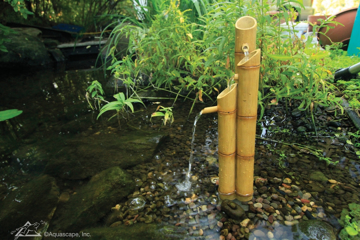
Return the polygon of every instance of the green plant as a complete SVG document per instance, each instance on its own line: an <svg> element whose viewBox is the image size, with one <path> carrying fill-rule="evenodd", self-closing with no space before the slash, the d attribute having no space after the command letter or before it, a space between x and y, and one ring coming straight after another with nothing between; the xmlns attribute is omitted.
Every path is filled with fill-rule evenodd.
<svg viewBox="0 0 360 240"><path fill-rule="evenodd" d="M109 102L105 100L103 96L104 92L101 85L98 81L94 80L92 83L87 89L86 96L86 98L91 108L94 110L94 108L91 103L91 99L95 101L94 105L96 110L96 105L100 110L100 111L97 117L97 119L103 114L108 111L116 111L116 114L109 118L109 120L116 116L118 120L119 125L120 127L120 114L126 113L128 112L127 107L129 108L131 112L135 112L134 111L133 103L140 103L144 105L145 106L143 102L139 99L135 99L131 97L125 98L125 94L121 92L114 95L112 96L117 100L115 101ZM105 102L106 104L100 108L101 104L101 102Z"/></svg>
<svg viewBox="0 0 360 240"><path fill-rule="evenodd" d="M99 108L100 110L100 105L101 101L104 101L104 99L102 95L104 95L104 90L103 92L102 85L96 80L91 83L91 85L87 88L86 97L86 98L90 106L93 110ZM94 108L92 105L90 101L90 99L93 99L94 101Z"/></svg>
<svg viewBox="0 0 360 240"><path fill-rule="evenodd" d="M339 237L343 240L348 240L352 239L352 240L356 239L360 239L360 205L355 203L350 203L349 205L350 213L347 209L343 209L341 213L341 217L339 221L340 225L344 228L340 231Z"/></svg>
<svg viewBox="0 0 360 240"><path fill-rule="evenodd" d="M126 105L132 111L130 112L134 112L134 108L132 103L141 103L145 106L142 101L138 99L128 98L126 100L124 93L121 92L112 96L117 100L112 102L107 102L107 104L103 106L100 110L100 112L97 118L99 118L104 112L115 110L116 112L116 114L109 118L109 120L114 117L117 116L119 117L119 114L127 111L126 109Z"/></svg>
<svg viewBox="0 0 360 240"><path fill-rule="evenodd" d="M285 163L284 161L286 160L286 156L284 151L278 151L279 156L278 159L278 166L282 169L286 167Z"/></svg>
<svg viewBox="0 0 360 240"><path fill-rule="evenodd" d="M170 0L157 7L156 13L151 19L151 25L139 24L126 26L125 22L132 19L125 19L122 24L116 26L110 36L115 45L121 35L126 34L129 38L128 55L119 61L116 56L116 48L112 48L109 54L112 58L112 65L108 68L126 84L134 88L134 81L127 81L128 78L137 79L141 73L151 76L149 85L156 89L164 89L179 96L180 92L187 91L186 99L193 93L196 98L192 98L194 105L196 101L203 101L203 96L212 100L211 94L218 93L221 86L221 82L231 78L233 73L230 69L233 64L230 60L234 46L233 24L238 16L234 9L239 9L236 3L229 2L223 3L206 4L202 1L203 11L195 4L193 9L183 10L176 0ZM193 19L188 15L192 13L196 8L198 17Z"/></svg>
<svg viewBox="0 0 360 240"><path fill-rule="evenodd" d="M349 105L354 109L360 109L360 83L359 79L351 79L353 80L345 81L341 80L337 81L337 83L342 91L343 94L344 92L344 96L347 100L348 98Z"/></svg>
<svg viewBox="0 0 360 240"><path fill-rule="evenodd" d="M159 105L155 112L151 114L151 118L156 117L163 117L163 124L166 125L168 121L170 126L173 123L174 119L172 111L172 107L164 107Z"/></svg>
<svg viewBox="0 0 360 240"><path fill-rule="evenodd" d="M5 0L5 2L9 3L12 7L15 12L19 12L21 16L25 19L27 19L27 16L33 14L32 12L28 11L25 5L25 0ZM5 42L9 42L10 40L6 37L11 33L17 32L10 28L5 26L0 23L0 51L4 52L8 52L5 46L4 45Z"/></svg>
<svg viewBox="0 0 360 240"><path fill-rule="evenodd" d="M23 112L22 110L12 109L8 110L0 111L0 122L3 121L13 118L19 115Z"/></svg>

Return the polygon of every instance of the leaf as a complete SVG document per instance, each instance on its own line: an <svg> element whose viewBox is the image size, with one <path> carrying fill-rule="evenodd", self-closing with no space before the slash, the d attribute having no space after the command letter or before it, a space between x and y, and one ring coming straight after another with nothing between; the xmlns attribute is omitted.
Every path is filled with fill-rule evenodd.
<svg viewBox="0 0 360 240"><path fill-rule="evenodd" d="M349 226L346 226L345 229L347 233L351 236L355 236L358 234L358 230L357 232L353 227Z"/></svg>
<svg viewBox="0 0 360 240"><path fill-rule="evenodd" d="M151 114L151 117L162 117L166 115L162 112L155 112Z"/></svg>
<svg viewBox="0 0 360 240"><path fill-rule="evenodd" d="M203 102L202 95L202 90L200 89L198 93L199 95L199 99L202 103Z"/></svg>
<svg viewBox="0 0 360 240"><path fill-rule="evenodd" d="M193 37L191 33L189 33L185 34L191 38L189 39L193 39Z"/></svg>
<svg viewBox="0 0 360 240"><path fill-rule="evenodd" d="M285 60L290 60L294 57L292 56L281 55L273 54L268 54L267 56L273 59L278 60L287 61Z"/></svg>
<svg viewBox="0 0 360 240"><path fill-rule="evenodd" d="M0 121L4 121L15 117L19 115L24 111L16 109L15 109L12 109L8 110L0 111Z"/></svg>

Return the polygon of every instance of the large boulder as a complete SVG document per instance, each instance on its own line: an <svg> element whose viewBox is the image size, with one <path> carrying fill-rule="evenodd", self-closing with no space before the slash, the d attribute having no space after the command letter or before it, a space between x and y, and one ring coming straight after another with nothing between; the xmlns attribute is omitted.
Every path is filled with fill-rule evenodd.
<svg viewBox="0 0 360 240"><path fill-rule="evenodd" d="M39 38L35 37L23 32L12 32L5 36L8 41L4 42L4 46L6 47L8 52L4 52L0 51L0 66L3 68L13 67L19 68L26 67L43 66L52 62L50 57L46 48Z"/></svg>
<svg viewBox="0 0 360 240"><path fill-rule="evenodd" d="M124 198L134 191L135 185L132 176L118 167L114 167L103 171L100 173L92 177L88 184L85 185L74 194L70 196L69 200L58 207L53 219L50 223L49 232L77 232L86 227L90 227L106 215L111 209L114 206Z"/></svg>
<svg viewBox="0 0 360 240"><path fill-rule="evenodd" d="M54 178L47 175L45 175L34 179L20 188L10 193L0 204L0 233L1 239L14 239L14 237L18 231L17 230L27 224L33 225L34 224L40 224L36 229L39 232L45 230L55 211L58 203L59 195L59 191Z"/></svg>
<svg viewBox="0 0 360 240"><path fill-rule="evenodd" d="M158 146L165 136L159 133L140 132L132 132L131 135L121 135L114 133L105 134L103 133L93 134L92 136L84 137L81 136L67 141L66 146L59 151L49 162L45 169L46 173L65 179L83 179L88 178L105 169L116 166L126 169L151 160Z"/></svg>
<svg viewBox="0 0 360 240"><path fill-rule="evenodd" d="M293 234L294 232L293 239L296 240L301 240L305 239L314 240L322 239L331 240L337 240L336 235L334 232L334 228L328 223L324 221L315 219L314 220L302 221L297 225L294 225L292 228Z"/></svg>

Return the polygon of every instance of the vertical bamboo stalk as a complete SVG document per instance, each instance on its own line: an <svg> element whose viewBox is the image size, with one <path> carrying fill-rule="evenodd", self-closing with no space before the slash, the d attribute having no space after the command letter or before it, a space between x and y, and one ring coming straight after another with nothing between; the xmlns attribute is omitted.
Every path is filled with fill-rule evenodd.
<svg viewBox="0 0 360 240"><path fill-rule="evenodd" d="M218 107L217 105L218 115L218 143L219 165L219 195L221 199L235 199L235 174L236 142L236 110L237 88L237 84L235 83L229 88L227 88L218 95L217 99Z"/></svg>
<svg viewBox="0 0 360 240"><path fill-rule="evenodd" d="M252 199L253 191L253 177L254 165L255 143L257 112L258 86L259 84L260 57L261 53L260 49L250 52L249 57L243 59L237 64L238 72L238 83L237 106L237 145L236 149L237 153L236 160L236 191L237 199L241 201L247 201Z"/></svg>
<svg viewBox="0 0 360 240"><path fill-rule="evenodd" d="M256 46L256 39L257 21L253 18L249 16L245 16L238 19L235 24L236 33L235 48L235 74L238 74L238 69L236 66L244 57L244 53L242 49L242 44L247 43L249 47L249 52L251 52L255 50Z"/></svg>

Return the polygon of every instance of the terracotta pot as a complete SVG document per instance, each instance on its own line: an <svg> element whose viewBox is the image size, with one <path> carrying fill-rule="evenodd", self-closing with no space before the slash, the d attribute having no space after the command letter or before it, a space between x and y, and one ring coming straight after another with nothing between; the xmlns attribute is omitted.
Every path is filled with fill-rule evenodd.
<svg viewBox="0 0 360 240"><path fill-rule="evenodd" d="M309 25L308 28L308 32L313 32L313 26L311 24L321 25L320 24L320 23L319 19L323 19L324 20L328 18L328 16L322 15L317 15L319 16L313 15L309 15L308 17L308 21Z"/></svg>
<svg viewBox="0 0 360 240"><path fill-rule="evenodd" d="M336 16L334 20L344 25L344 26L339 25L335 26L335 24L329 24L329 26L333 26L334 28L329 30L326 34L326 36L322 35L324 34L319 34L319 36L320 44L323 46L327 45L331 45L331 42L341 42L347 45L348 45L351 35L352 30L356 16L358 8L351 8L340 12L334 15ZM326 29L324 27L318 30L321 32L325 33ZM346 46L342 49L347 50L347 46ZM328 37L332 40L330 41L327 37Z"/></svg>

